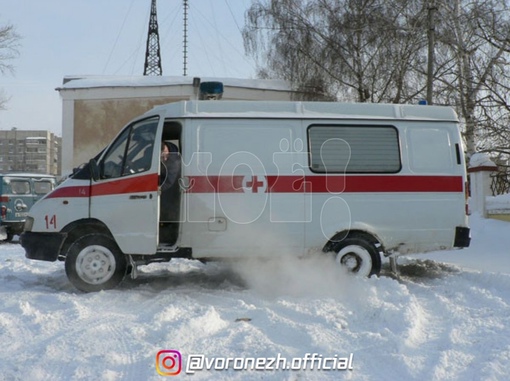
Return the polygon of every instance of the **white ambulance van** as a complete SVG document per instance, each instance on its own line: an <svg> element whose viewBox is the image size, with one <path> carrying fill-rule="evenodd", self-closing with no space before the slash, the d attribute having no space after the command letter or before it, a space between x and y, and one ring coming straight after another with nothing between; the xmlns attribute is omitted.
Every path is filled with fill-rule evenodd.
<svg viewBox="0 0 510 381"><path fill-rule="evenodd" d="M31 208L21 240L28 259L65 262L67 276L74 286L83 291L94 291L113 288L128 274L136 278L137 266L182 257L203 260L221 260L262 257L331 255L351 272L367 276L379 273L383 256L395 257L404 254L467 247L470 241L466 210L466 173L458 117L449 107L410 105L243 101L184 101L157 107L129 123L104 150ZM161 190L164 175L160 162L160 151L165 143L172 143L179 153L175 157L180 160L179 178L169 190Z"/></svg>

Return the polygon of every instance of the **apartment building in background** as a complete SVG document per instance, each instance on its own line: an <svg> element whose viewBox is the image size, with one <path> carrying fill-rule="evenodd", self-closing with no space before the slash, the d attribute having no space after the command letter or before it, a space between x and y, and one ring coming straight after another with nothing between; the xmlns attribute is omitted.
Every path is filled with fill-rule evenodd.
<svg viewBox="0 0 510 381"><path fill-rule="evenodd" d="M0 130L0 173L15 173L24 172L55 175L60 177L61 171L61 149L62 139L50 131L40 130L21 130L13 128L10 130Z"/></svg>

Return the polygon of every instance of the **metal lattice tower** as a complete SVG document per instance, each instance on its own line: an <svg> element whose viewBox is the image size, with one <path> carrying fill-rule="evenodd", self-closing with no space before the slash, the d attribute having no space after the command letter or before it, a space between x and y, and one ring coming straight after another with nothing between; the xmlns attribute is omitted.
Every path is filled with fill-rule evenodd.
<svg viewBox="0 0 510 381"><path fill-rule="evenodd" d="M148 34L146 48L144 71L143 75L150 76L150 75L161 76L162 72L160 49L157 17L157 13L156 0L152 0L151 11L148 30Z"/></svg>
<svg viewBox="0 0 510 381"><path fill-rule="evenodd" d="M183 0L183 20L184 24L183 35L183 76L187 76L187 59L188 37L188 0Z"/></svg>

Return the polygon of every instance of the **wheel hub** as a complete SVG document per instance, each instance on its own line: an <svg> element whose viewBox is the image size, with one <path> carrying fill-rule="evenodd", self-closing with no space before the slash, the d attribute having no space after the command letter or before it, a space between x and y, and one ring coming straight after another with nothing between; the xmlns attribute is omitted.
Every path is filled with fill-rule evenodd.
<svg viewBox="0 0 510 381"><path fill-rule="evenodd" d="M78 254L76 270L81 279L88 283L95 284L100 284L109 280L115 271L115 259L111 251L104 247L100 246L90 246L85 248Z"/></svg>
<svg viewBox="0 0 510 381"><path fill-rule="evenodd" d="M347 269L348 272L362 276L369 276L372 266L372 259L369 252L362 246L352 244L354 245L348 245L338 251L336 255L336 261Z"/></svg>
<svg viewBox="0 0 510 381"><path fill-rule="evenodd" d="M341 264L347 267L348 270L352 272L356 272L359 270L361 263L359 262L361 262L358 256L353 253L349 253L349 254L344 255L341 260Z"/></svg>

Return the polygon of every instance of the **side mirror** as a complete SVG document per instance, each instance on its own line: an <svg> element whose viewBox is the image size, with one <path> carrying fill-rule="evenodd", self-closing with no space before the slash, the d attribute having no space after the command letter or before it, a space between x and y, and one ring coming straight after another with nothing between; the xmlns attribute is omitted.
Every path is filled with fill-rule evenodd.
<svg viewBox="0 0 510 381"><path fill-rule="evenodd" d="M98 164L97 163L95 159L90 159L89 164L90 171L91 177L92 180L97 181L99 178L100 173Z"/></svg>

